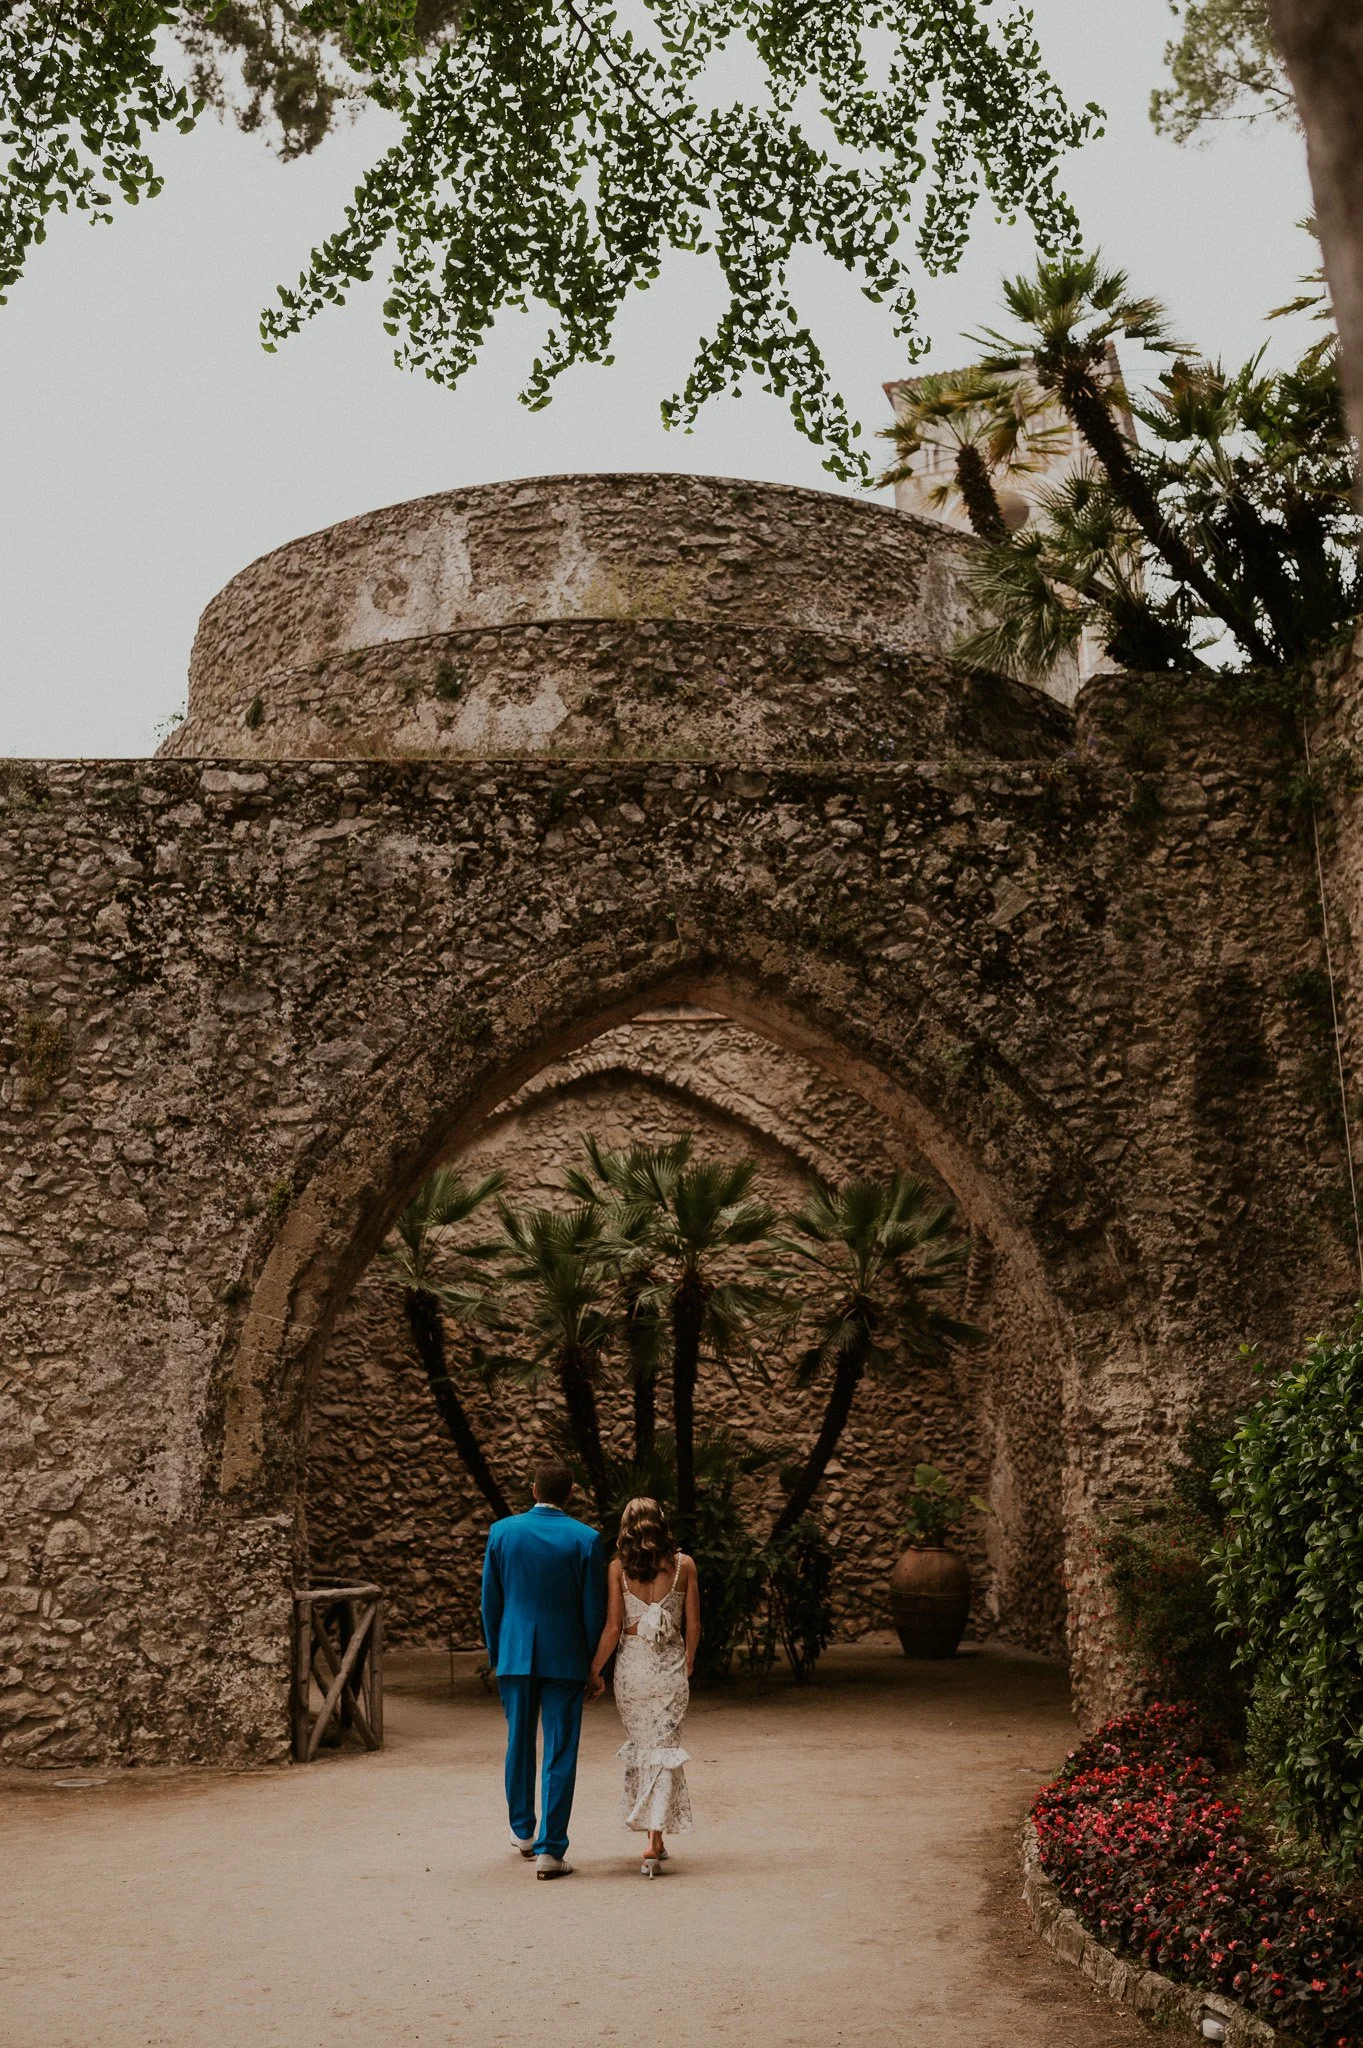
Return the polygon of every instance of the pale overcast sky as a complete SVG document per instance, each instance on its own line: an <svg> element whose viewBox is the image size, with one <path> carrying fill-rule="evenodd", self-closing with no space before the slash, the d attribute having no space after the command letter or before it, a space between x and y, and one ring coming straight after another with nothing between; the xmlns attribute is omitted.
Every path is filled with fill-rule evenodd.
<svg viewBox="0 0 1363 2048"><path fill-rule="evenodd" d="M531 415L514 402L539 332L534 321L507 320L474 377L454 396L395 368L377 317L378 284L270 357L257 344L258 310L333 225L375 144L364 123L328 142L314 159L284 167L261 144L209 119L192 136L160 144L165 194L102 228L59 219L0 317L4 452L0 486L0 756L136 755L152 749L156 727L183 703L187 655L200 609L238 568L287 539L372 507L433 491L528 474L588 470L693 470L837 489L779 404L757 393L713 404L689 438L662 430L657 401L680 382L716 297L699 259L676 259L657 287L633 301L612 369L573 372L548 411ZM1171 23L1165 0L1034 0L1049 66L1076 103L1095 98L1108 109L1108 135L1069 161L1065 181L1092 239L1170 306L1181 329L1208 349L1238 360L1268 338L1280 357L1294 337L1261 321L1314 258L1294 224L1310 208L1302 148L1295 134L1267 125L1231 128L1206 149L1179 149L1152 134L1145 111ZM885 421L881 383L905 368L886 319L838 270L809 259L803 296L846 400L868 430ZM958 334L993 315L999 274L1029 263L1030 238L984 220L956 277L922 283L921 303L939 367L963 357Z"/></svg>

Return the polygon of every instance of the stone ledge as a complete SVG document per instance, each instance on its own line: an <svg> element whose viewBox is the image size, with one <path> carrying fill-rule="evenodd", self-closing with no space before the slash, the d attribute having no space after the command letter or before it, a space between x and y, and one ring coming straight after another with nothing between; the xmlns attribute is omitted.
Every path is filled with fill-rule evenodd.
<svg viewBox="0 0 1363 2048"><path fill-rule="evenodd" d="M1055 755L1075 745L1074 719L1042 693L1000 677L966 675L943 655L900 649L829 631L680 616L582 616L490 621L349 647L304 665L251 670L201 668L191 682L188 718L162 743L162 756L239 755L248 758L579 756L604 759L721 757L743 765L802 757L826 761L906 759L963 751L1010 759Z"/></svg>
<svg viewBox="0 0 1363 2048"><path fill-rule="evenodd" d="M972 535L839 494L729 479L644 473L547 477L471 487L377 509L289 543L241 571L205 608L190 658L190 697L230 690L246 705L270 671L337 657L377 642L397 642L463 627L596 613L637 618L670 614L845 633L856 639L941 656L975 623L978 609L964 579L979 544Z"/></svg>
<svg viewBox="0 0 1363 2048"><path fill-rule="evenodd" d="M1098 1942L1063 1901L1042 1867L1035 1827L1029 1819L1023 1831L1023 1896L1035 1929L1059 1957L1075 1966L1107 1996L1166 2027L1186 2022L1192 2038L1203 2039L1201 2024L1204 2014L1215 2014L1223 2023L1226 2048L1296 2048L1293 2040L1220 1994L1190 1988L1117 1956Z"/></svg>

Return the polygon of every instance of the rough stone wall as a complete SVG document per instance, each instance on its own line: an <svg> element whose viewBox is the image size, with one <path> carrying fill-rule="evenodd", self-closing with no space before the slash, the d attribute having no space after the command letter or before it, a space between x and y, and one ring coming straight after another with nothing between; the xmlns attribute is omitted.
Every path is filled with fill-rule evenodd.
<svg viewBox="0 0 1363 2048"><path fill-rule="evenodd" d="M1318 716L1312 721L1309 790L1304 752L1300 757L1303 832L1311 831L1311 809L1320 843L1323 894L1328 915L1333 996L1323 960L1312 984L1303 987L1302 1061L1343 1132L1346 1101L1357 1193L1363 1199L1363 930L1363 630L1347 657L1321 666ZM1356 1293L1363 1300L1363 1250L1357 1251ZM1345 1073L1344 1100L1340 1089L1339 1064ZM1300 744L1300 727L1292 739Z"/></svg>
<svg viewBox="0 0 1363 2048"><path fill-rule="evenodd" d="M717 760L735 763L902 759L980 750L1020 759L1063 750L1068 724L1046 697L1001 679L954 675L944 690L942 659L825 634L646 618L495 625L382 644L309 666L272 671L223 715L200 709L196 693L188 720L168 738L163 753L185 759L229 743L244 759L394 757L498 758L545 754L571 758Z"/></svg>
<svg viewBox="0 0 1363 2048"><path fill-rule="evenodd" d="M190 664L190 715L167 749L179 754L313 755L358 751L516 753L571 749L588 736L595 755L603 739L599 655L642 623L670 624L669 645L643 640L633 659L651 670L645 695L679 693L670 706L647 702L623 743L656 740L710 756L715 732L686 719L688 692L701 716L729 694L709 670L753 664L719 628L775 630L788 639L770 658L789 684L814 667L838 688L870 648L941 661L977 616L963 579L976 542L884 508L818 492L700 477L631 475L544 478L453 492L379 510L292 543L244 569L204 611ZM541 631L562 620L615 628L611 631ZM771 688L760 675L746 684L765 730L760 698ZM884 706L886 693L871 664L871 693ZM606 694L630 679L624 664ZM458 689L461 696L428 698L437 689Z"/></svg>
<svg viewBox="0 0 1363 2048"><path fill-rule="evenodd" d="M1054 1347L1017 1327L1010 1277L979 1247L968 1309L989 1327L1005 1373L978 1356L944 1372L900 1361L897 1378L867 1382L816 1507L836 1551L835 1612L843 1636L889 1627L887 1572L902 1546L900 1490L920 1458L939 1464L963 1493L998 1496L994 1522L962 1532L974 1551L974 1629L1055 1653L1063 1647L1064 1602L1061 1581L1059 1360ZM695 1135L699 1154L759 1161L758 1192L784 1214L798 1206L811 1169L833 1178L905 1168L932 1176L924 1161L889 1132L870 1106L807 1062L726 1021L700 1016L621 1025L535 1079L458 1156L471 1175L501 1167L517 1204L561 1203L564 1168L579 1163L584 1131L608 1145ZM379 1263L368 1272L340 1318L315 1388L307 1481L309 1539L315 1579L362 1575L385 1585L392 1640L476 1642L480 1555L490 1517L437 1419L393 1289ZM761 1370L740 1363L735 1378L711 1369L700 1386L699 1419L788 1446L784 1461L804 1455L818 1431L825 1390L799 1390L792 1373L799 1340L785 1332L760 1344ZM492 1396L472 1385L466 1392L504 1491L514 1501L561 1410L556 1395L504 1385ZM617 1454L629 1456L629 1387L617 1376L602 1391L602 1418ZM774 1475L748 1489L754 1527L770 1526L782 1499ZM794 1296L807 1293L797 1266L785 1281ZM1004 1392L1003 1379L1020 1363L1022 1385ZM460 1339L451 1327L448 1350L457 1359Z"/></svg>
<svg viewBox="0 0 1363 2048"><path fill-rule="evenodd" d="M6 1760L279 1756L284 1752L289 1570L303 1567L298 1510L308 1391L334 1322L402 1199L538 1068L667 995L709 1002L841 1076L917 1146L1016 1274L1021 1314L1056 1329L1063 1344L1063 1514L1073 1668L1081 1708L1100 1712L1116 1683L1084 1549L1095 1512L1151 1487L1189 1410L1244 1394L1239 1339L1285 1354L1350 1296L1353 1271L1337 1231L1343 1160L1300 1048L1299 978L1321 968L1309 855L1280 808L1280 737L1248 714L1171 716L1159 770L1128 768L1132 697L1093 685L1082 700L1073 758L750 771L671 764L97 763L26 764L8 771L0 820L0 1748Z"/></svg>

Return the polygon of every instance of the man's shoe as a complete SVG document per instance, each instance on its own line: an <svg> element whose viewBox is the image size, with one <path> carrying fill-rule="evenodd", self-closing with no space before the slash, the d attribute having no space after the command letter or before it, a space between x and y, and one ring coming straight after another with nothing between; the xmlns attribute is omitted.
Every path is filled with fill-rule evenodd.
<svg viewBox="0 0 1363 2048"><path fill-rule="evenodd" d="M572 1874L573 1866L564 1860L542 1852L535 1858L537 1879L553 1879Z"/></svg>
<svg viewBox="0 0 1363 2048"><path fill-rule="evenodd" d="M533 1837L527 1838L519 1838L512 1832L510 1836L511 1846L524 1858L528 1860L533 1856Z"/></svg>

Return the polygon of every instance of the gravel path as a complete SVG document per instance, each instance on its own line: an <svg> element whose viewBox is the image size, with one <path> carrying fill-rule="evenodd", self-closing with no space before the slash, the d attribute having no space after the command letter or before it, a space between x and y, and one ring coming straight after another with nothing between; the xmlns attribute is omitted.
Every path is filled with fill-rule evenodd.
<svg viewBox="0 0 1363 2048"><path fill-rule="evenodd" d="M1016 1832L1029 1797L1075 1741L1062 1673L1036 1660L981 1652L927 1665L861 1646L829 1654L813 1687L698 1696L686 1729L697 1831L680 1841L665 1879L648 1885L617 1819L619 1726L608 1699L587 1717L568 1880L544 1885L504 1846L499 1711L463 1657L451 1692L446 1659L428 1652L391 1660L387 1750L264 1775L111 1774L103 1784L62 1788L49 1776L11 1772L0 1779L0 2032L5 2048L490 2048L506 2042L545 2048L688 2044L693 2048L1104 2048L1148 2039L1136 2021L1093 1993L1033 1938L1018 1899Z"/></svg>

